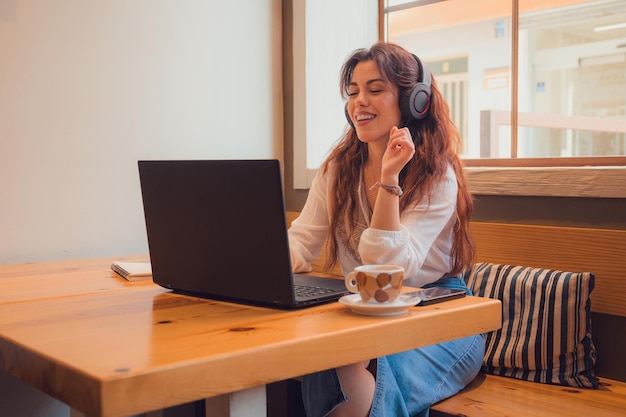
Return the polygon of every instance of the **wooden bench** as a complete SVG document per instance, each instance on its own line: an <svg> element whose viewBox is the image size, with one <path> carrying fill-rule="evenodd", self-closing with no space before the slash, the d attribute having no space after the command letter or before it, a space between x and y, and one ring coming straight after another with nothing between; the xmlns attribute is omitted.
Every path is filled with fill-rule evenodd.
<svg viewBox="0 0 626 417"><path fill-rule="evenodd" d="M600 385L598 389L578 388L524 381L506 377L482 374L460 393L434 406L431 416L465 416L469 417L510 416L603 416L626 416L626 361L622 353L626 350L626 231L616 230L473 222L472 230L477 246L477 261L555 269L563 271L580 272L588 271L595 274L595 285L591 297L593 339L597 350L596 373L599 377Z"/></svg>
<svg viewBox="0 0 626 417"><path fill-rule="evenodd" d="M475 417L528 416L544 417L565 416L626 416L626 361L623 355L626 350L626 231L618 230L544 226L513 224L472 222L472 230L477 246L476 262L528 266L575 272L592 272L595 276L595 286L591 296L593 339L598 354L595 370L601 384L598 389L577 388L566 386L537 383L481 373L468 387L458 394L433 406L431 413L432 417L457 416ZM318 260L313 263L315 272L323 272L326 256L323 250ZM297 217L298 212L287 212L288 223ZM340 275L340 270L336 268L329 273Z"/></svg>

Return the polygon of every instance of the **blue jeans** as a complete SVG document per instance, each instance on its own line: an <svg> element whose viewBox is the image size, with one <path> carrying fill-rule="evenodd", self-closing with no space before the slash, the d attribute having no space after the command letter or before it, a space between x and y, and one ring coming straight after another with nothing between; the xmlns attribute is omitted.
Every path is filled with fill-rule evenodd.
<svg viewBox="0 0 626 417"><path fill-rule="evenodd" d="M376 385L370 417L428 417L430 405L457 393L475 378L481 367L485 348L484 335L475 335L383 357L376 359ZM332 369L304 376L302 382L303 403L308 417L324 417L347 399L341 388L336 371ZM443 278L430 286L467 289L462 278L456 277Z"/></svg>

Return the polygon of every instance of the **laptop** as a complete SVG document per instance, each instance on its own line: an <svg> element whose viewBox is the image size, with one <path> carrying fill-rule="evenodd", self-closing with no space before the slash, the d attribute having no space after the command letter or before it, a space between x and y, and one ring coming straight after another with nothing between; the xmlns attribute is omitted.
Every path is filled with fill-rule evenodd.
<svg viewBox="0 0 626 417"><path fill-rule="evenodd" d="M292 273L287 230L280 164L278 160L171 160L149 161L138 161L139 173L153 280L156 284L182 294L255 305L283 308L300 308L333 301L348 293L343 280Z"/></svg>

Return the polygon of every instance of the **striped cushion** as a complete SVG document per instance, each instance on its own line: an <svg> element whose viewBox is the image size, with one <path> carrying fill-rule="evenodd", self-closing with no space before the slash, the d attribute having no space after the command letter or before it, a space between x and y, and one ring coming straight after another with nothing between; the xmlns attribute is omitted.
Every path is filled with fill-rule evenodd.
<svg viewBox="0 0 626 417"><path fill-rule="evenodd" d="M594 275L590 273L574 273L527 267L481 263L472 266L465 276L468 285L475 295L502 300L503 316L502 328L487 335L483 372L537 382L579 387L599 387L594 372L596 353L592 338L590 314L590 294L594 286Z"/></svg>

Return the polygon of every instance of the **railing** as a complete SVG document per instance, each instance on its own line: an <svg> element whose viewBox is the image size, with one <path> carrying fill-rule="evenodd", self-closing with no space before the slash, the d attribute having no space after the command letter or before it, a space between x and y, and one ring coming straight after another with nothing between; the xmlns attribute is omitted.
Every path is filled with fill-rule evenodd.
<svg viewBox="0 0 626 417"><path fill-rule="evenodd" d="M558 114L547 114L520 112L517 115L518 126L541 128L560 129L581 130L612 133L626 133L626 120L577 116L570 116ZM494 158L501 157L499 154L499 130L501 126L511 126L511 112L502 110L482 110L480 117L480 158Z"/></svg>

